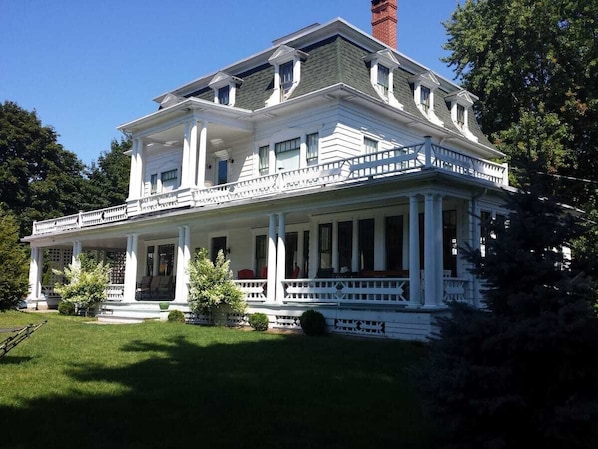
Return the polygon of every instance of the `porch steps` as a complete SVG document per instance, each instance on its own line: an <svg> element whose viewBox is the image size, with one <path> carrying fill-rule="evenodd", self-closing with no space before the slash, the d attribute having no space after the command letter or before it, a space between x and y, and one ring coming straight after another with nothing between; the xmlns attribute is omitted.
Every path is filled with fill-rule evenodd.
<svg viewBox="0 0 598 449"><path fill-rule="evenodd" d="M159 302L155 301L147 302L138 301L140 302L128 303L108 302L103 304L100 312L97 317L99 322L110 323L139 323L148 320L159 320L162 312L159 307ZM188 311L188 306L171 302L168 311L176 309L184 311Z"/></svg>

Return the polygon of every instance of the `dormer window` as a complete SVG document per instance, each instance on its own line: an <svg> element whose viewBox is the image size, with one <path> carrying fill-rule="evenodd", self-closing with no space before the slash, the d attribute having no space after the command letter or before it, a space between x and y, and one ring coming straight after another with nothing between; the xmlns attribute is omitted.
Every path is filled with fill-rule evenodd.
<svg viewBox="0 0 598 449"><path fill-rule="evenodd" d="M389 104L403 110L403 107L397 100L394 95L394 82L393 71L399 67L399 63L392 51L388 49L384 49L375 53L369 54L364 58L370 67L370 80L372 85L382 100Z"/></svg>
<svg viewBox="0 0 598 449"><path fill-rule="evenodd" d="M389 89L389 74L390 70L382 64L378 63L378 71L377 84L379 88L385 97L388 97Z"/></svg>
<svg viewBox="0 0 598 449"><path fill-rule="evenodd" d="M420 105L426 114L429 112L431 103L430 101L431 97L431 92L429 88L424 86L420 86Z"/></svg>
<svg viewBox="0 0 598 449"><path fill-rule="evenodd" d="M445 100L451 113L451 118L456 127L460 130L462 134L471 140L477 141L478 139L470 132L468 125L469 113L474 101L471 94L464 90L461 90L446 97Z"/></svg>
<svg viewBox="0 0 598 449"><path fill-rule="evenodd" d="M230 86L228 85L218 89L218 103L220 104L229 105L230 103Z"/></svg>
<svg viewBox="0 0 598 449"><path fill-rule="evenodd" d="M301 75L301 62L307 58L307 54L299 50L294 49L285 45L281 45L268 60L270 64L274 66L275 71L274 76L274 91L271 96L266 102L266 106L275 105L288 100L299 83Z"/></svg>
<svg viewBox="0 0 598 449"><path fill-rule="evenodd" d="M441 84L432 72L428 71L410 77L409 82L413 84L414 101L418 108L427 119L440 126L445 125L438 117L435 112L435 91Z"/></svg>
<svg viewBox="0 0 598 449"><path fill-rule="evenodd" d="M209 84L209 87L214 90L214 102L223 105L234 106L236 97L236 92L242 81L241 79L223 72L218 72L212 79Z"/></svg>

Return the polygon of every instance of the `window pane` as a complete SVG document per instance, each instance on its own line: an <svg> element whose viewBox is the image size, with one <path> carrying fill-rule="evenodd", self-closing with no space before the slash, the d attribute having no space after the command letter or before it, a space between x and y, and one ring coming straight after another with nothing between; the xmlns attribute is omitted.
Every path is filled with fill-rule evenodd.
<svg viewBox="0 0 598 449"><path fill-rule="evenodd" d="M150 189L150 193L153 194L157 193L157 187L158 175L156 174L151 174L150 181L150 185L151 185Z"/></svg>
<svg viewBox="0 0 598 449"><path fill-rule="evenodd" d="M146 271L147 275L153 276L154 274L154 251L155 247L150 245L147 249L146 267Z"/></svg>
<svg viewBox="0 0 598 449"><path fill-rule="evenodd" d="M162 182L173 180L177 179L177 169L173 169L165 172L162 172L161 177Z"/></svg>
<svg viewBox="0 0 598 449"><path fill-rule="evenodd" d="M375 140L367 137L364 138L364 142L365 150L366 154L374 153L378 151L378 141Z"/></svg>
<svg viewBox="0 0 598 449"><path fill-rule="evenodd" d="M293 82L293 60L283 64L279 66L280 84L281 93L285 94L289 91L292 86Z"/></svg>
<svg viewBox="0 0 598 449"><path fill-rule="evenodd" d="M359 254L360 260L359 262L360 270L374 270L374 219L359 220Z"/></svg>
<svg viewBox="0 0 598 449"><path fill-rule="evenodd" d="M430 104L430 89L424 86L420 86L420 103L425 111L427 112L429 110Z"/></svg>
<svg viewBox="0 0 598 449"><path fill-rule="evenodd" d="M452 276L456 276L457 260L457 228L456 224L457 218L456 210L449 210L447 211L443 211L443 260L444 270L450 270Z"/></svg>
<svg viewBox="0 0 598 449"><path fill-rule="evenodd" d="M158 245L159 269L159 275L173 275L174 255L174 243L169 245Z"/></svg>
<svg viewBox="0 0 598 449"><path fill-rule="evenodd" d="M267 235L257 235L256 237L255 262L256 272L260 277L262 272L267 265Z"/></svg>
<svg viewBox="0 0 598 449"><path fill-rule="evenodd" d="M338 267L341 272L348 271L352 271L352 243L353 223L349 221L338 223Z"/></svg>
<svg viewBox="0 0 598 449"><path fill-rule="evenodd" d="M464 106L458 104L457 107L457 124L462 127L465 123L465 110Z"/></svg>
<svg viewBox="0 0 598 449"><path fill-rule="evenodd" d="M218 100L219 104L228 105L229 105L230 99L230 86L226 86L219 89L218 90Z"/></svg>
<svg viewBox="0 0 598 449"><path fill-rule="evenodd" d="M295 138L286 141L280 142L275 144L275 152L276 154L280 154L285 152L297 150L297 152L300 148L300 138Z"/></svg>
<svg viewBox="0 0 598 449"><path fill-rule="evenodd" d="M326 224L319 224L319 238L318 242L319 260L319 268L327 269L332 267L332 226L331 222Z"/></svg>
<svg viewBox="0 0 598 449"><path fill-rule="evenodd" d="M388 94L389 86L389 69L386 67L380 64L378 64L377 84L380 86L385 96L386 95Z"/></svg>

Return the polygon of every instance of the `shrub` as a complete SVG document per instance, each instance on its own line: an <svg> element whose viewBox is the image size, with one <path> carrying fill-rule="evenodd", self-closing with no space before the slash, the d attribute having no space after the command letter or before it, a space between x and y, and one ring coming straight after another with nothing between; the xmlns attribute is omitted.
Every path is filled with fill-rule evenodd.
<svg viewBox="0 0 598 449"><path fill-rule="evenodd" d="M229 306L233 311L241 313L245 311L246 307L246 303L244 299L244 294L241 290L233 281L233 274L229 267L230 261L226 260L222 251L219 251L215 263L209 259L207 250L203 247L189 265L189 302L191 310L196 314L203 313L215 312L220 308L225 305Z"/></svg>
<svg viewBox="0 0 598 449"><path fill-rule="evenodd" d="M250 326L257 331L267 331L269 324L269 320L267 315L263 313L255 313L250 315L248 321Z"/></svg>
<svg viewBox="0 0 598 449"><path fill-rule="evenodd" d="M171 322L185 323L185 317L184 313L180 310L171 310L168 315L168 321Z"/></svg>
<svg viewBox="0 0 598 449"><path fill-rule="evenodd" d="M303 331L306 335L313 336L326 335L326 325L324 316L320 312L313 310L307 310L301 315L300 319L300 323Z"/></svg>
<svg viewBox="0 0 598 449"><path fill-rule="evenodd" d="M74 303L66 301L61 301L58 305L58 310L61 315L75 315L75 308L76 308Z"/></svg>

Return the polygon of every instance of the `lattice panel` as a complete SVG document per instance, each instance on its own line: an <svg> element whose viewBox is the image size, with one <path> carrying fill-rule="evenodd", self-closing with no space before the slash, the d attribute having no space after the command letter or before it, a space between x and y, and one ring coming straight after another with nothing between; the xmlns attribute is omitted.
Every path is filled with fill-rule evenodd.
<svg viewBox="0 0 598 449"><path fill-rule="evenodd" d="M334 326L335 331L357 334L377 335L385 335L385 322L381 321L346 319L335 319Z"/></svg>
<svg viewBox="0 0 598 449"><path fill-rule="evenodd" d="M205 314L196 314L192 312L185 313L186 317L186 322L192 324L209 325L213 324L213 320L212 315L211 313Z"/></svg>
<svg viewBox="0 0 598 449"><path fill-rule="evenodd" d="M228 313L227 318L227 324L231 326L242 326L248 324L248 318L246 314L238 313Z"/></svg>
<svg viewBox="0 0 598 449"><path fill-rule="evenodd" d="M286 328L299 328L301 327L300 322L300 317L298 316L288 316L276 315L275 324L276 326Z"/></svg>
<svg viewBox="0 0 598 449"><path fill-rule="evenodd" d="M126 263L126 251L109 251L107 255L106 259L109 259L110 266L112 267L110 278L110 282L113 284L124 284Z"/></svg>

